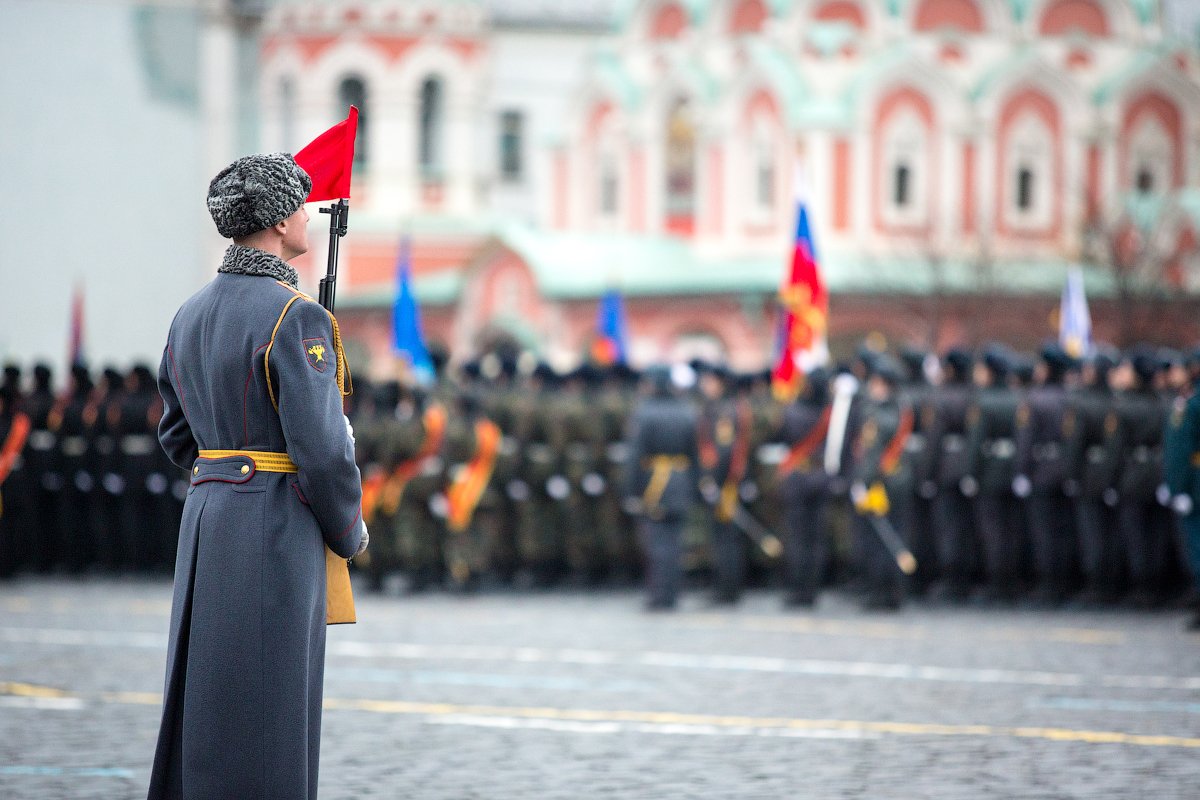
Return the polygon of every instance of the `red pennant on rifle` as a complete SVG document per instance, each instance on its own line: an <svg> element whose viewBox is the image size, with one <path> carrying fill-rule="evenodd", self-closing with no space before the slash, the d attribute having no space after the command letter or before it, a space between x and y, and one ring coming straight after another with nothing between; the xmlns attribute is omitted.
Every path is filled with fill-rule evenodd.
<svg viewBox="0 0 1200 800"><path fill-rule="evenodd" d="M295 155L295 161L310 175L313 185L306 202L314 202L350 198L351 178L359 111L355 106L351 106L347 118L321 134Z"/></svg>

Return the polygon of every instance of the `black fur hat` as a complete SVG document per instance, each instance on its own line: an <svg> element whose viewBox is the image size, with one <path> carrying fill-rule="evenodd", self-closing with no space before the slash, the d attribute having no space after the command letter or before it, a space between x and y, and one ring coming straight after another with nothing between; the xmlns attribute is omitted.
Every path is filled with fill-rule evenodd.
<svg viewBox="0 0 1200 800"><path fill-rule="evenodd" d="M219 173L210 183L207 198L208 209L221 236L236 240L270 227L288 218L303 205L312 187L312 180L288 152L251 155L238 159Z"/></svg>

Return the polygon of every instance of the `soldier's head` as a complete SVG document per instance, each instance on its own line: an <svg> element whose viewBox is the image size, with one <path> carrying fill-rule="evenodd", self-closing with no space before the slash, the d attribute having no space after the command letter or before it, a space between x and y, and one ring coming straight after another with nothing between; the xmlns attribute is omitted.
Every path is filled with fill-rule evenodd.
<svg viewBox="0 0 1200 800"><path fill-rule="evenodd" d="M1093 351L1083 363L1081 369L1081 380L1084 385L1093 388L1106 388L1109 384L1109 378L1112 371L1120 362L1120 353L1110 345L1100 343L1093 345Z"/></svg>
<svg viewBox="0 0 1200 800"><path fill-rule="evenodd" d="M289 153L271 153L247 156L236 160L214 177L209 186L207 206L220 235L242 245L271 253L287 261L308 251L307 223L309 218L304 203L312 187L311 179Z"/></svg>
<svg viewBox="0 0 1200 800"><path fill-rule="evenodd" d="M151 391L154 387L156 382L154 375L148 365L139 363L134 365L126 377L126 390L132 393L142 393Z"/></svg>
<svg viewBox="0 0 1200 800"><path fill-rule="evenodd" d="M1132 388L1145 389L1153 387L1161 366L1159 356L1155 349L1147 345L1139 344L1132 348L1127 354L1124 361L1131 370Z"/></svg>
<svg viewBox="0 0 1200 800"><path fill-rule="evenodd" d="M898 353L899 359L907 371L906 379L911 385L926 383L925 364L928 354L920 348L910 345L903 345Z"/></svg>
<svg viewBox="0 0 1200 800"><path fill-rule="evenodd" d="M875 361L873 370L867 380L867 392L870 399L876 402L883 402L891 399L903 380L903 371L898 363L888 355L879 355Z"/></svg>
<svg viewBox="0 0 1200 800"><path fill-rule="evenodd" d="M946 376L946 382L960 384L968 382L971 377L974 359L971 353L963 347L953 347L946 351L942 359Z"/></svg>
<svg viewBox="0 0 1200 800"><path fill-rule="evenodd" d="M1187 387L1190 381L1184 353L1170 348L1164 348L1159 351L1161 369L1159 379L1162 384L1162 388L1174 391L1180 391Z"/></svg>
<svg viewBox="0 0 1200 800"><path fill-rule="evenodd" d="M35 389L39 391L47 391L51 389L53 374L51 369L47 364L41 363L37 363L33 369Z"/></svg>
<svg viewBox="0 0 1200 800"><path fill-rule="evenodd" d="M1001 386L1006 383L1011 367L1011 356L1007 348L997 343L993 343L986 346L982 352L980 360L975 364L974 373L975 383L980 386Z"/></svg>
<svg viewBox="0 0 1200 800"><path fill-rule="evenodd" d="M1047 384L1059 384L1063 382L1067 374L1075 366L1075 361L1058 342L1049 342L1042 346L1040 354L1040 361L1043 382Z"/></svg>
<svg viewBox="0 0 1200 800"><path fill-rule="evenodd" d="M704 362L695 362L693 367L698 377L698 385L701 395L707 400L713 401L723 398L726 394L728 389L729 373L723 366Z"/></svg>
<svg viewBox="0 0 1200 800"><path fill-rule="evenodd" d="M670 367L663 365L654 365L643 372L643 390L649 395L655 397L668 397L672 395L673 389L672 371Z"/></svg>
<svg viewBox="0 0 1200 800"><path fill-rule="evenodd" d="M1185 366L1190 380L1193 382L1200 380L1200 347L1196 347L1188 351L1185 356Z"/></svg>
<svg viewBox="0 0 1200 800"><path fill-rule="evenodd" d="M94 385L89 372L86 366L82 364L76 364L71 367L71 384L70 391L72 395L79 397L85 396L92 391Z"/></svg>

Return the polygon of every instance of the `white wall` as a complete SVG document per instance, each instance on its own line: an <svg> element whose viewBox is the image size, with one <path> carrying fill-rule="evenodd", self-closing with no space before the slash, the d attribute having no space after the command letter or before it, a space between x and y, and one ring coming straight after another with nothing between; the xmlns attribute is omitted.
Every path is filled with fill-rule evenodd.
<svg viewBox="0 0 1200 800"><path fill-rule="evenodd" d="M211 275L200 255L210 222L203 203L208 176L202 173L200 116L196 111L150 98L135 37L134 2L83 3L60 0L0 0L0 186L3 190L3 243L0 247L0 359L28 366L36 359L47 359L60 373L66 357L72 284L81 279L85 287L87 355L93 367L113 363L123 367L140 358L156 367L171 319L179 303Z"/></svg>

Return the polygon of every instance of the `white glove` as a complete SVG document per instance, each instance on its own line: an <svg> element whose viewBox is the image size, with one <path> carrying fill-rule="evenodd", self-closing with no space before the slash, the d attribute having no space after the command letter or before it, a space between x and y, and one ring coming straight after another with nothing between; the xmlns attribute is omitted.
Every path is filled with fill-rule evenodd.
<svg viewBox="0 0 1200 800"><path fill-rule="evenodd" d="M1171 508L1180 516L1188 516L1194 511L1194 505L1192 499L1189 495L1181 494L1175 496L1171 501Z"/></svg>
<svg viewBox="0 0 1200 800"><path fill-rule="evenodd" d="M711 505L715 505L720 497L720 489L714 479L709 476L705 476L701 481L699 487L700 493L705 502Z"/></svg>
<svg viewBox="0 0 1200 800"><path fill-rule="evenodd" d="M1102 499L1105 504L1110 507L1116 507L1119 501L1119 494L1115 488L1110 487L1105 489L1102 494Z"/></svg>
<svg viewBox="0 0 1200 800"><path fill-rule="evenodd" d="M1014 478L1012 485L1013 494L1020 498L1026 498L1030 496L1032 492L1032 485L1030 479L1024 475L1019 475Z"/></svg>
<svg viewBox="0 0 1200 800"><path fill-rule="evenodd" d="M346 427L347 433L352 442L355 441L354 430L348 416L343 415Z"/></svg>
<svg viewBox="0 0 1200 800"><path fill-rule="evenodd" d="M448 501L444 494L439 493L432 496L428 502L428 507L430 511L435 517L443 519L447 517L450 509Z"/></svg>
<svg viewBox="0 0 1200 800"><path fill-rule="evenodd" d="M979 488L977 480L972 476L967 475L960 480L960 492L966 497L970 498L977 495Z"/></svg>
<svg viewBox="0 0 1200 800"><path fill-rule="evenodd" d="M367 548L369 544L369 534L365 524L364 523L362 536L359 545L352 558L361 555Z"/></svg>
<svg viewBox="0 0 1200 800"><path fill-rule="evenodd" d="M1173 506L1173 499L1169 487L1165 484L1160 484L1156 490L1156 498L1159 504L1163 506Z"/></svg>
<svg viewBox="0 0 1200 800"><path fill-rule="evenodd" d="M867 486L861 481L854 481L850 488L850 497L854 504L858 505L863 502L867 495Z"/></svg>

